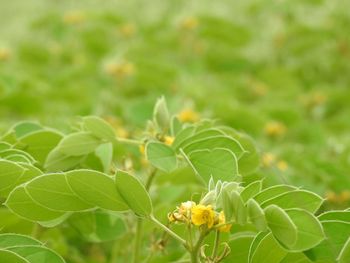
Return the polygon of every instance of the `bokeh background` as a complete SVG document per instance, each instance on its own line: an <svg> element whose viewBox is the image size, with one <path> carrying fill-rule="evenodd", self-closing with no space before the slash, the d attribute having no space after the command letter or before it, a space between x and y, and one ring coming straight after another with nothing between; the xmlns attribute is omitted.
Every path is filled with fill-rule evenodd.
<svg viewBox="0 0 350 263"><path fill-rule="evenodd" d="M195 121L201 117L216 118L220 122L247 133L254 138L261 152L261 169L258 173L272 182L286 182L310 189L328 198L331 207L348 207L350 199L350 105L350 2L345 0L226 0L218 1L206 0L194 1L134 0L122 1L102 0L66 1L13 0L0 2L0 131L4 132L19 120L37 120L44 124L65 131L76 116L95 114L107 119L114 124L120 136L131 136L135 130L144 129L145 121L151 117L153 104L159 96L164 94L172 111L188 121Z"/></svg>

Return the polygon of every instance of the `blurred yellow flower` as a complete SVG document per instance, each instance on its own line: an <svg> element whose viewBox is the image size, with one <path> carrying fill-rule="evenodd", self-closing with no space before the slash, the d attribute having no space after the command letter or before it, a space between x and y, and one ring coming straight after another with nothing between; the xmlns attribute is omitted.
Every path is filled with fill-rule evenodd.
<svg viewBox="0 0 350 263"><path fill-rule="evenodd" d="M11 53L9 49L5 48L0 48L0 61L6 61L11 57Z"/></svg>
<svg viewBox="0 0 350 263"><path fill-rule="evenodd" d="M194 122L198 121L200 117L198 113L190 109L184 109L179 113L178 117L181 122Z"/></svg>
<svg viewBox="0 0 350 263"><path fill-rule="evenodd" d="M116 131L117 136L120 138L128 138L129 136L129 132L123 127L119 127L115 129Z"/></svg>
<svg viewBox="0 0 350 263"><path fill-rule="evenodd" d="M271 137L276 137L281 136L285 134L287 129L286 130L286 126L283 123L275 121L272 121L267 123L264 129L266 135L270 136Z"/></svg>
<svg viewBox="0 0 350 263"><path fill-rule="evenodd" d="M262 154L262 164L263 166L269 168L267 167L271 167L276 160L276 156L272 153L267 153L269 152Z"/></svg>
<svg viewBox="0 0 350 263"><path fill-rule="evenodd" d="M340 199L344 202L346 202L350 201L350 191L348 190L344 190L346 191L342 191L340 195Z"/></svg>
<svg viewBox="0 0 350 263"><path fill-rule="evenodd" d="M143 156L145 153L145 145L143 144L142 143L139 147L139 151Z"/></svg>
<svg viewBox="0 0 350 263"><path fill-rule="evenodd" d="M172 142L173 143L175 138L171 136L165 136L164 138L164 142L165 144L170 146L171 144L172 146Z"/></svg>
<svg viewBox="0 0 350 263"><path fill-rule="evenodd" d="M215 214L211 205L206 206L202 205L196 205L191 208L191 219L193 224L197 226L199 226L205 224L206 224L208 228L212 228L214 223L215 218Z"/></svg>
<svg viewBox="0 0 350 263"><path fill-rule="evenodd" d="M66 13L65 13L63 17L64 24L65 23L69 25L72 25L79 24L85 21L86 16L85 15L82 11L70 11Z"/></svg>
<svg viewBox="0 0 350 263"><path fill-rule="evenodd" d="M282 161L278 161L276 165L279 170L283 172L287 170L288 168L288 163L286 161L280 160Z"/></svg>
<svg viewBox="0 0 350 263"><path fill-rule="evenodd" d="M232 225L233 224L226 224L226 221L225 215L223 211L222 210L219 214L218 219L218 224L224 224L226 225L224 225L220 227L219 226L219 231L222 232L230 232Z"/></svg>
<svg viewBox="0 0 350 263"><path fill-rule="evenodd" d="M126 61L121 61L123 62L115 63L111 63L107 64L105 69L107 73L108 74L115 77L122 78L132 76L135 72L135 67L133 63Z"/></svg>
<svg viewBox="0 0 350 263"><path fill-rule="evenodd" d="M119 31L121 34L123 36L127 38L134 36L136 32L136 28L134 24L130 23L125 23L127 24L124 24L119 27Z"/></svg>
<svg viewBox="0 0 350 263"><path fill-rule="evenodd" d="M332 191L327 191L325 195L325 197L328 201L333 202L335 202L337 199L337 195Z"/></svg>
<svg viewBox="0 0 350 263"><path fill-rule="evenodd" d="M199 24L199 22L197 18L193 17L188 17L184 19L181 22L181 28L187 30L193 30L197 28Z"/></svg>

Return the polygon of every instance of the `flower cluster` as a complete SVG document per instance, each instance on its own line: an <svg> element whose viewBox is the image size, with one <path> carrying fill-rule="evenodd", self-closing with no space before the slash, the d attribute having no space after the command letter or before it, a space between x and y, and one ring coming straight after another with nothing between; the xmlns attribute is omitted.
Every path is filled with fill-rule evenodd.
<svg viewBox="0 0 350 263"><path fill-rule="evenodd" d="M192 201L188 201L182 203L176 210L168 214L168 218L171 223L179 223L192 224L196 226L203 227L207 229L216 229L222 232L229 232L231 228L232 224L226 222L225 216L223 211L219 212L215 211L211 205L196 204L196 203Z"/></svg>

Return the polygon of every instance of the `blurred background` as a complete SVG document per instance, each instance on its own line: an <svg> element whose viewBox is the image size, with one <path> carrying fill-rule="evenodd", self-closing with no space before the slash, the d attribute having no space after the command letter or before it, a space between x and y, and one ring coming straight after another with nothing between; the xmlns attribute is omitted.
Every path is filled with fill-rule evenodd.
<svg viewBox="0 0 350 263"><path fill-rule="evenodd" d="M343 0L224 0L220 1L202 0L198 1L130 0L126 1L100 0L69 1L57 0L15 0L7 1L1 0L0 8L0 131L4 132L18 120L36 120L46 125L65 131L76 116L95 114L101 116L114 124L120 137L127 137L144 128L146 120L151 117L153 105L159 96L164 94L172 111L186 121L195 121L201 117L216 118L220 122L252 136L260 149L262 169L259 173L272 182L287 182L313 190L327 198L333 207L348 207L350 200L350 105L350 2Z"/></svg>

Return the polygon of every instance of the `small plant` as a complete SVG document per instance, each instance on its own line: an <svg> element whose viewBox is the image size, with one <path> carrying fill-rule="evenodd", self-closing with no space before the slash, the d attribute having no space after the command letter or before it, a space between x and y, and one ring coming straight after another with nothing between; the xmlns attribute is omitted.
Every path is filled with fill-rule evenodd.
<svg viewBox="0 0 350 263"><path fill-rule="evenodd" d="M260 158L254 142L248 136L228 127L219 125L209 120L200 120L195 123L181 122L177 116L171 116L164 98L160 98L154 108L153 119L149 121L145 132L141 134L132 134L132 138L117 138L114 127L103 119L93 116L83 117L75 124L73 133L67 134L30 122L18 123L0 138L0 193L3 203L4 218L17 215L19 221L32 222L33 236L42 241L56 228L56 237L73 246L63 252L62 257L36 240L29 237L15 234L0 234L0 262L58 262L84 262L84 245L88 242L101 244L88 248L101 256L98 262L238 262L260 263L325 262L350 263L350 211L331 211L320 213L323 199L315 193L290 185L268 185L259 175Z"/></svg>

